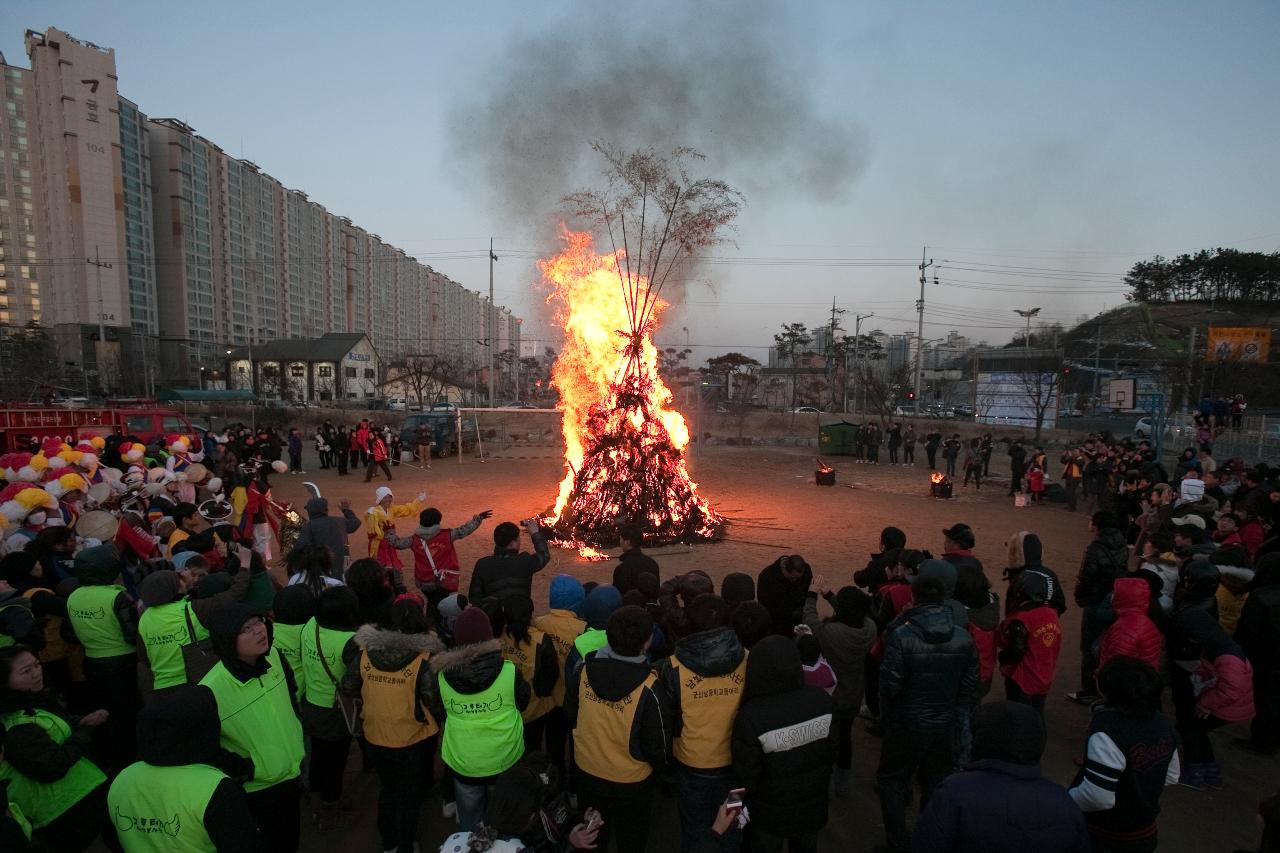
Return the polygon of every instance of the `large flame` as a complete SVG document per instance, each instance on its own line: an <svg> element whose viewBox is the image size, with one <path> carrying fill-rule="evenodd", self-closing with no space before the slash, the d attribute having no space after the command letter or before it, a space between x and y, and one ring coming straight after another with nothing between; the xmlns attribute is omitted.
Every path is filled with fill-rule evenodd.
<svg viewBox="0 0 1280 853"><path fill-rule="evenodd" d="M552 383L559 392L566 467L553 510L544 520L567 544L608 546L616 542L615 525L624 519L640 523L658 542L715 537L724 521L711 509L688 474L682 453L691 438L683 415L671 408L672 394L657 374L658 354L649 334L666 304L650 295L645 281L636 289L640 301L650 298L656 302L648 328L632 329L634 312L618 276L621 253L596 254L590 233L561 230L566 249L538 265L551 290L548 300L556 306L556 318L565 331L565 342L552 370Z"/></svg>

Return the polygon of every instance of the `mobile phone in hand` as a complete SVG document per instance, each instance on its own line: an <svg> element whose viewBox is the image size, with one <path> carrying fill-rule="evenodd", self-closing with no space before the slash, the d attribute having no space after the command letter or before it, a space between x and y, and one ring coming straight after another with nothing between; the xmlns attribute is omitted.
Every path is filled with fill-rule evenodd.
<svg viewBox="0 0 1280 853"><path fill-rule="evenodd" d="M587 831L589 832L597 828L602 822L601 814L595 810L590 810L586 816L587 820L585 826Z"/></svg>
<svg viewBox="0 0 1280 853"><path fill-rule="evenodd" d="M746 788L737 788L730 791L725 802L725 806L727 811L735 815L741 812L743 807L743 796L745 793Z"/></svg>

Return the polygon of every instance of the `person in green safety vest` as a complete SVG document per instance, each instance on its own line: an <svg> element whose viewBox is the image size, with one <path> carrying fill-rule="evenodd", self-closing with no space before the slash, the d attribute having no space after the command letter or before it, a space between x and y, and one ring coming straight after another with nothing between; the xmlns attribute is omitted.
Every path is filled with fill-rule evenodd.
<svg viewBox="0 0 1280 853"><path fill-rule="evenodd" d="M7 786L7 802L14 805L31 827L33 841L45 849L77 853L88 848L106 826L106 774L87 756L92 733L109 718L105 709L80 717L68 714L53 694L45 690L42 666L34 654L23 646L0 648L0 724L4 729L4 757L0 764L0 786Z"/></svg>
<svg viewBox="0 0 1280 853"><path fill-rule="evenodd" d="M298 848L300 805L299 777L304 751L303 731L296 711L296 683L293 671L271 645L266 622L245 604L228 604L216 612L209 624L210 640L220 662L199 682L213 691L221 724L221 746L252 761L253 775L244 785L249 807L264 835L264 848L275 853L292 853Z"/></svg>
<svg viewBox="0 0 1280 853"><path fill-rule="evenodd" d="M346 672L346 662L355 648L352 639L355 633L360 602L356 592L346 586L334 586L323 590L317 599L315 616L300 631L301 674L304 696L300 701L303 730L310 740L309 790L318 797L312 816L319 830L325 832L336 827L340 821L340 802L343 789L343 776L352 738L343 710L337 699L338 689Z"/></svg>
<svg viewBox="0 0 1280 853"><path fill-rule="evenodd" d="M108 795L108 809L115 836L125 853L223 853L257 849L259 832L241 786L220 768L220 725L216 701L209 688L198 685L179 685L154 694L139 713L139 760L122 771L111 784Z"/></svg>
<svg viewBox="0 0 1280 853"><path fill-rule="evenodd" d="M463 832L473 829L484 815L488 792L498 774L512 766L524 753L522 713L531 699L530 685L518 676L515 665L503 659L500 642L495 639L489 617L480 609L469 605L458 617L452 630L457 647L432 657L430 663L437 680L438 692L428 700L433 717L444 723L441 756L446 765L453 771L458 821Z"/></svg>
<svg viewBox="0 0 1280 853"><path fill-rule="evenodd" d="M610 617L621 605L621 593L611 585L596 586L586 597L583 613L588 629L576 639L566 659L564 680L567 685L587 655L603 647L607 643L606 628Z"/></svg>
<svg viewBox="0 0 1280 853"><path fill-rule="evenodd" d="M306 693L305 684L301 678L301 636L303 628L316 614L316 596L310 588L302 585L285 586L275 594L272 610L273 646L298 677L297 697L300 704L305 698Z"/></svg>
<svg viewBox="0 0 1280 853"><path fill-rule="evenodd" d="M85 651L84 670L91 704L106 709L110 716L94 735L96 754L101 756L107 773L117 772L135 759L136 750L136 717L139 705L136 674L137 614L136 603L121 584L122 556L112 543L84 549L75 555L74 563L78 587L67 598L67 618Z"/></svg>

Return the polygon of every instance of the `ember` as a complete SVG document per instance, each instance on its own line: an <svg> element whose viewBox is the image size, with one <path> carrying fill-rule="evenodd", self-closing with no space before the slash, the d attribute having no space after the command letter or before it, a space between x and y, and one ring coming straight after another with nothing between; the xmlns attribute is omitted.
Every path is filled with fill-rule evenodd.
<svg viewBox="0 0 1280 853"><path fill-rule="evenodd" d="M565 343L553 367L552 381L559 392L567 468L553 510L542 520L552 539L565 547L579 548L590 559L589 549L617 546L617 525L629 520L644 526L648 543L658 544L720 538L725 522L701 495L687 471L683 452L691 437L683 415L669 407L673 396L657 374L657 352L650 335L666 303L651 292L642 276L637 289L620 288L618 267L623 253L596 255L591 234L564 230L565 251L538 264L553 289L549 299L558 303L557 319L565 329Z"/></svg>

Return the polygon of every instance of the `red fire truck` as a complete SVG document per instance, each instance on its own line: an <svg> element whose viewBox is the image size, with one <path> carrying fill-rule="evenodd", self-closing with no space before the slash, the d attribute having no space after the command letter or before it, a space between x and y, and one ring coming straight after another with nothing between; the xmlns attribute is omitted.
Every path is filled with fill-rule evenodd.
<svg viewBox="0 0 1280 853"><path fill-rule="evenodd" d="M0 453L27 450L32 442L54 437L72 444L98 436L105 438L115 434L135 437L145 443L156 437L175 434L190 437L193 447L199 448L198 434L186 417L178 411L146 402L108 403L73 407L19 403L0 403Z"/></svg>

